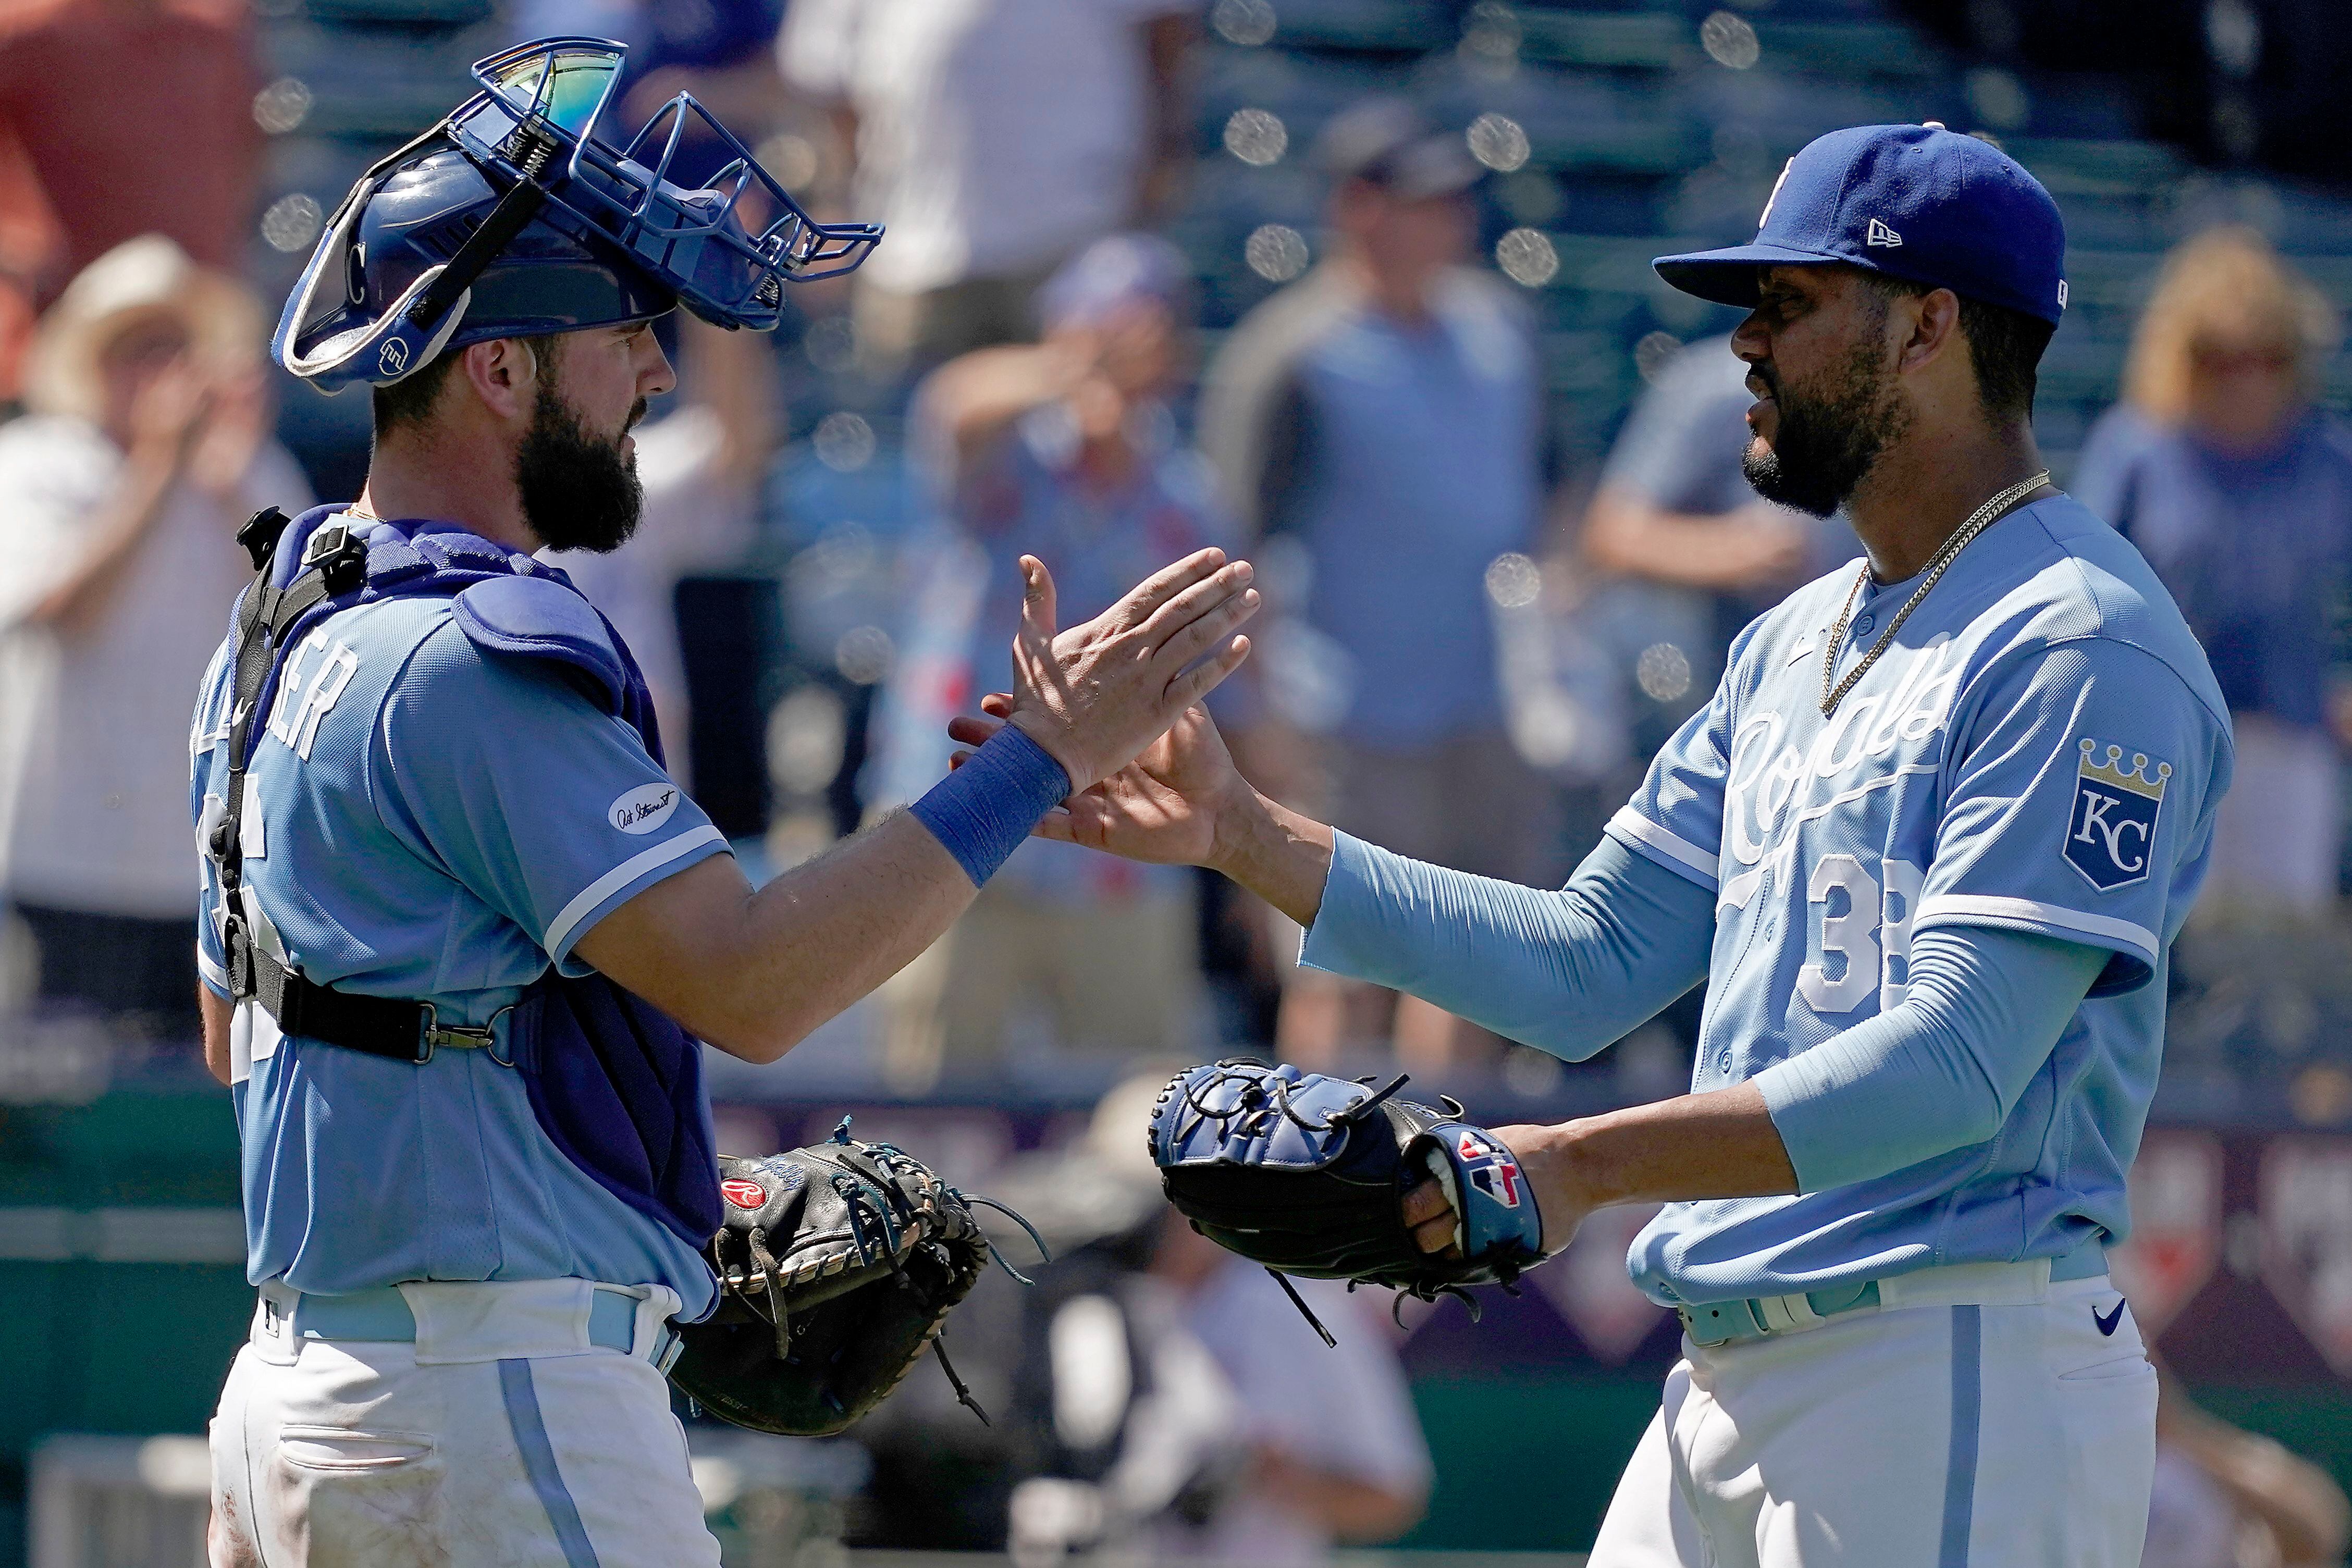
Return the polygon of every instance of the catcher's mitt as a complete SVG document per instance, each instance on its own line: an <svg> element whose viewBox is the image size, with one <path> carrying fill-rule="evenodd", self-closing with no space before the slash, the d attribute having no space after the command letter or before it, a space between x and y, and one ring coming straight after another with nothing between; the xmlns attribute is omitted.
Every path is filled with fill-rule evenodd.
<svg viewBox="0 0 2352 1568"><path fill-rule="evenodd" d="M987 1420L949 1364L938 1338L946 1314L971 1290L992 1252L965 1197L894 1145L852 1140L846 1119L827 1144L759 1159L719 1156L726 1218L707 1252L719 1281L720 1304L710 1319L681 1329L683 1349L668 1375L698 1406L733 1424L772 1433L818 1436L840 1433L882 1401L928 1346L937 1354L962 1402Z"/></svg>
<svg viewBox="0 0 2352 1568"><path fill-rule="evenodd" d="M1394 1097L1403 1075L1382 1086L1244 1061L1225 1061L1180 1072L1162 1092L1153 1111L1150 1145L1168 1197L1204 1236L1276 1273L1381 1284L1425 1300L1487 1282L1511 1287L1520 1271L1543 1260L1541 1216L1514 1156L1491 1133L1463 1122L1464 1107L1445 1098L1441 1111ZM1424 1253L1404 1223L1400 1207L1404 1191L1433 1176L1443 1184L1456 1210L1456 1257Z"/></svg>

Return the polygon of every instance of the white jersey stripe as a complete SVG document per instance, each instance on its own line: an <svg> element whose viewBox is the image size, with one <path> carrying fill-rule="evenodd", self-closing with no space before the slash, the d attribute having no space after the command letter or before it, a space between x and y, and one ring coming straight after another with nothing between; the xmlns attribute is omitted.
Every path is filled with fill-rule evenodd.
<svg viewBox="0 0 2352 1568"><path fill-rule="evenodd" d="M1717 885L1719 856L1704 850L1661 827L1629 806L1620 810L1607 825L1609 831L1663 854L1679 869L1696 873L1709 889Z"/></svg>
<svg viewBox="0 0 2352 1568"><path fill-rule="evenodd" d="M542 946L551 956L565 953L576 926L614 893L642 875L709 843L725 841L718 827L707 824L647 850L607 872L564 905L547 932Z"/></svg>
<svg viewBox="0 0 2352 1568"><path fill-rule="evenodd" d="M2154 964L2159 945L2155 933L2137 924L2021 898L1958 894L1923 898L1913 929L1934 925L1976 924L2019 925L2095 939L2095 945L2126 944L2133 952Z"/></svg>

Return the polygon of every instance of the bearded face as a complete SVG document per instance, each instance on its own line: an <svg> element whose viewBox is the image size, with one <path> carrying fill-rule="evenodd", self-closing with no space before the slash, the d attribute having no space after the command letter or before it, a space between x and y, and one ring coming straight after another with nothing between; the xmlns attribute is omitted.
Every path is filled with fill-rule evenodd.
<svg viewBox="0 0 2352 1568"><path fill-rule="evenodd" d="M1886 310L1882 300L1872 328L1861 333L1845 357L1822 372L1801 382L1786 378L1769 360L1750 363L1750 385L1760 382L1775 409L1775 428L1769 441L1759 434L1748 443L1743 460L1743 473L1753 487L1766 499L1826 518L1846 502L1885 451L1902 440L1912 413L1887 363L1881 336Z"/></svg>
<svg viewBox="0 0 2352 1568"><path fill-rule="evenodd" d="M607 437L593 434L555 387L560 377L551 373L540 379L531 424L516 451L516 477L525 519L533 533L549 548L608 553L625 543L639 526L643 496L632 445L625 445L627 433L646 413L646 401L638 398L621 434Z"/></svg>

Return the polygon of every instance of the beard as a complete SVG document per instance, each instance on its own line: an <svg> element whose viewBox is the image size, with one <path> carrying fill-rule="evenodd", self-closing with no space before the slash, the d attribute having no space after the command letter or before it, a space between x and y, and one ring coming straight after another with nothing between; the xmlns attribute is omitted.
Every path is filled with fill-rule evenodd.
<svg viewBox="0 0 2352 1568"><path fill-rule="evenodd" d="M624 450L621 437L603 439L587 432L575 410L554 391L551 376L541 381L531 423L516 453L516 476L522 511L530 528L547 548L610 553L634 535L640 519L643 497L633 452ZM630 427L643 417L647 404L641 398L631 411Z"/></svg>
<svg viewBox="0 0 2352 1568"><path fill-rule="evenodd" d="M1822 392L1791 390L1768 365L1756 366L1756 373L1768 383L1777 412L1777 430L1769 445L1751 438L1743 456L1743 473L1753 488L1767 500L1827 518L1845 503L1886 448L1899 441L1909 425L1910 414L1882 361L1883 349L1874 333L1854 347L1835 383Z"/></svg>

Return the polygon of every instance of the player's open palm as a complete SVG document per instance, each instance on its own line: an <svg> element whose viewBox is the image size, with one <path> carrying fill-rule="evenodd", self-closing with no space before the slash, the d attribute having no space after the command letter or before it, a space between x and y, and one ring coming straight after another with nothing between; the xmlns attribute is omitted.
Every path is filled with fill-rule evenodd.
<svg viewBox="0 0 2352 1568"><path fill-rule="evenodd" d="M1234 633L1259 607L1251 566L1213 549L1201 550L1151 575L1100 615L1078 626L1057 631L1055 585L1049 570L1033 556L1020 559L1025 589L1021 624L1013 646L1015 689L1002 715L1059 761L1078 792L1118 772L1247 658L1249 641Z"/></svg>

